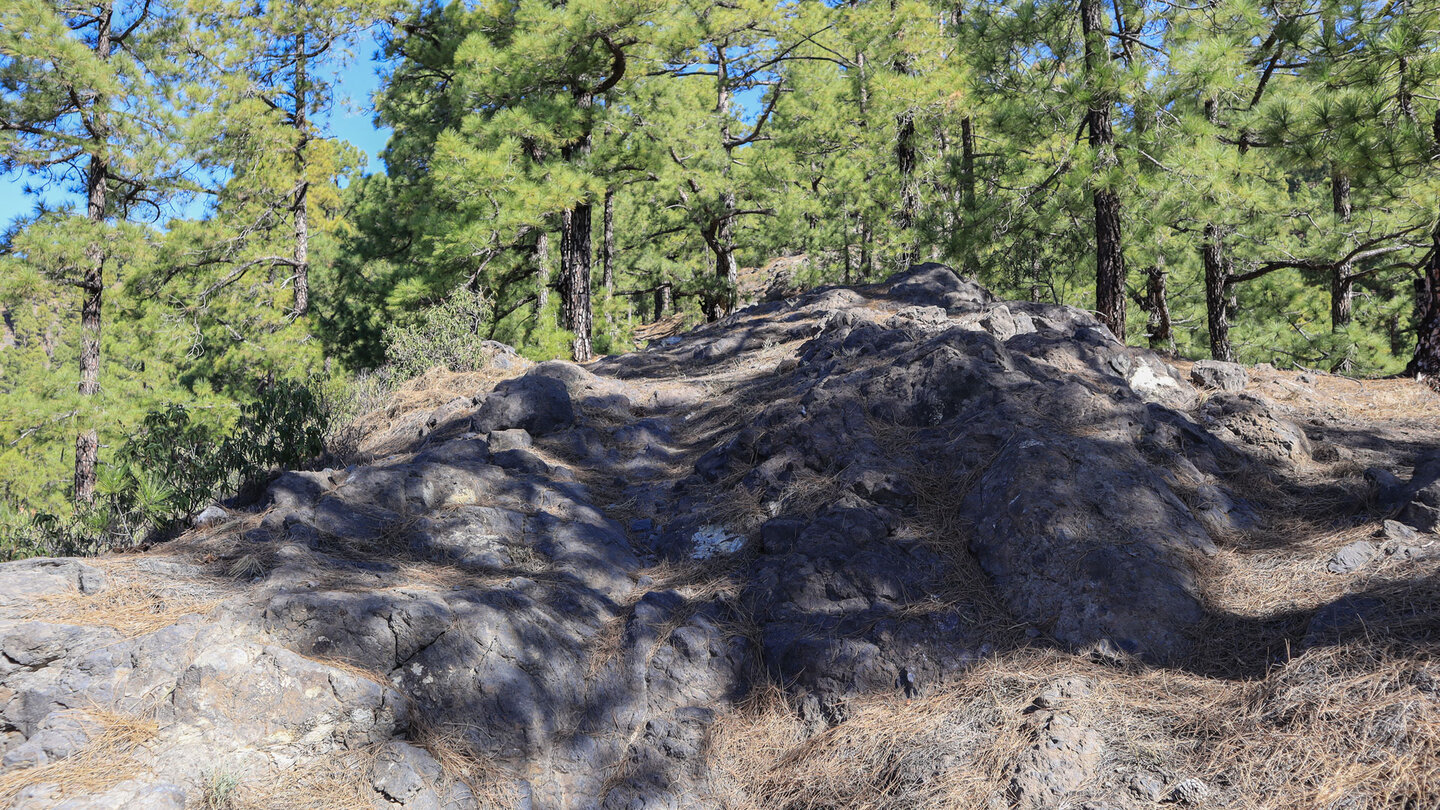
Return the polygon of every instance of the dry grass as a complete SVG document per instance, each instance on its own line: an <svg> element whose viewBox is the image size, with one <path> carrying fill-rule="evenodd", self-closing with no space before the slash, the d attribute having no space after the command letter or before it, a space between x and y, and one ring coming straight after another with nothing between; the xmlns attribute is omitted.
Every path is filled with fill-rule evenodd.
<svg viewBox="0 0 1440 810"><path fill-rule="evenodd" d="M86 594L75 591L40 595L32 600L22 619L74 625L108 627L118 631L128 638L149 634L176 623L183 616L194 614L207 614L220 604L223 595L215 589L191 582L176 582L155 577L133 574L121 579L112 573L108 586L96 594Z"/></svg>
<svg viewBox="0 0 1440 810"><path fill-rule="evenodd" d="M465 724L458 723L444 724L422 719L412 725L412 741L429 752L440 764L445 779L455 783L462 783L473 793L481 808L492 810L518 807L521 803L514 776L490 760L477 754L474 748L463 736Z"/></svg>
<svg viewBox="0 0 1440 810"><path fill-rule="evenodd" d="M1380 647L1354 646L1315 650L1255 682L1208 678L1178 670L1104 666L1085 656L1059 652L1019 651L982 662L956 681L912 701L891 694L852 699L844 723L809 737L779 687L762 687L747 703L717 720L711 747L715 805L738 810L789 810L983 807L1006 790L1013 763L1035 739L1029 706L1045 685L1060 677L1084 676L1095 686L1093 695L1063 709L1100 732L1105 749L1095 782L1082 788L1074 803L1122 791L1129 773L1163 773L1170 786L1193 775L1216 791L1214 806L1267 810L1313 810L1320 807L1429 809L1440 803L1440 667L1428 658L1392 654Z"/></svg>
<svg viewBox="0 0 1440 810"><path fill-rule="evenodd" d="M1382 647L1358 644L1311 651L1258 683L1223 691L1205 711L1190 715L1178 731L1209 743L1199 757L1200 770L1214 780L1250 788L1256 810L1329 807L1344 797L1355 807L1433 808L1440 799L1440 704L1434 691L1440 671L1428 657L1395 654Z"/></svg>
<svg viewBox="0 0 1440 810"><path fill-rule="evenodd" d="M1286 404L1303 409L1326 407L1352 418L1371 420L1433 421L1440 406L1440 396L1423 384L1408 378L1362 379L1317 371L1290 371L1249 366L1250 382L1249 389ZM1187 377L1195 361L1177 358L1167 360ZM1301 374L1305 374L1309 382L1300 381Z"/></svg>
<svg viewBox="0 0 1440 810"><path fill-rule="evenodd" d="M371 807L376 794L370 786L369 777L378 753L378 745L358 749L338 751L307 759L301 766L282 769L263 780L240 780L228 804L232 810L354 810Z"/></svg>
<svg viewBox="0 0 1440 810"><path fill-rule="evenodd" d="M421 375L401 384L386 397L383 407L359 416L337 432L345 436L344 443L349 449L344 460L359 463L402 451L415 441L413 435L396 433L395 426L407 424L405 417L421 413L427 413L458 398L470 397L493 388L495 384L523 372L526 364L522 363L508 370L491 367L475 372L454 372L444 368L433 368Z"/></svg>
<svg viewBox="0 0 1440 810"><path fill-rule="evenodd" d="M980 807L1002 782L1006 765L1027 743L1022 712L1046 678L1031 659L1006 663L994 658L971 671L964 679L912 700L894 694L865 696L847 703L847 721L809 737L796 713L777 687L763 688L740 708L717 721L711 751L716 761L715 798L721 806L738 810L816 810L839 807L868 810L928 807Z"/></svg>
<svg viewBox="0 0 1440 810"><path fill-rule="evenodd" d="M136 714L96 708L73 712L90 727L88 744L70 757L33 768L14 770L0 774L0 806L8 806L26 787L50 784L55 786L51 798L100 795L141 771L139 757L144 745L154 738L159 727L149 713Z"/></svg>

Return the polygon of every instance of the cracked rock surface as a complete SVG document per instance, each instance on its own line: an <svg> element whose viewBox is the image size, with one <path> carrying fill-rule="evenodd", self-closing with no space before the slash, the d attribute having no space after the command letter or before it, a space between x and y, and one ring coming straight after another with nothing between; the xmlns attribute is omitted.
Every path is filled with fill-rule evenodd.
<svg viewBox="0 0 1440 810"><path fill-rule="evenodd" d="M357 808L713 808L725 778L711 758L713 728L763 685L780 688L812 734L845 724L850 700L883 693L917 700L998 651L998 638L1162 666L1187 660L1210 617L1200 578L1223 538L1255 526L1257 509L1232 475L1245 465L1308 464L1313 443L1287 410L1244 389L1244 372L1222 367L1192 376L1220 392L1204 396L1158 355L1118 343L1088 312L996 298L933 263L864 288L828 288L751 308L663 345L590 364L526 363L497 347L510 378L392 420L380 450L344 468L282 472L255 504L214 515L184 538L141 555L95 560L33 560L0 565L0 807L47 808L196 808L232 782L238 806L286 806L318 790ZM1094 783L1108 746L1081 710L1094 685L1078 678L1047 687L1025 714L1026 744L993 789L994 807L1054 807ZM1428 465L1394 490L1423 530L1434 502ZM1114 786L1114 807L1164 793L1144 774ZM85 781L102 756L125 763L117 778ZM914 776L922 781L958 764L954 756ZM1345 624L1337 613L1316 637ZM986 623L1001 610L1004 634Z"/></svg>

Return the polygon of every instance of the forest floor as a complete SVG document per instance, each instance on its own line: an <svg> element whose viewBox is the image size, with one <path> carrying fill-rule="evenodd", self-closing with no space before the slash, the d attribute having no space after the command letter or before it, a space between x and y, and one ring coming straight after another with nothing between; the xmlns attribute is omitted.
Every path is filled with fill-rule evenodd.
<svg viewBox="0 0 1440 810"><path fill-rule="evenodd" d="M1270 808L1424 807L1440 800L1440 537L1421 534L1422 553L1407 557L1386 541L1386 511L1365 471L1379 467L1405 479L1418 456L1440 447L1440 396L1409 378L1368 379L1263 366L1251 367L1245 391L1282 405L1316 445L1311 459L1249 480L1246 495L1264 513L1257 527L1232 534L1204 564L1201 587L1213 615L1188 662L1161 669L1092 650L1068 651L1032 637L996 597L973 601L989 613L971 618L989 631L982 646L1008 651L986 658L923 698L891 693L852 697L846 721L817 736L780 687L758 688L718 723L711 750L713 766L724 774L724 807L820 807L995 806L994 785L1007 781L1035 737L1027 719L1047 687L1076 677L1085 681L1084 720L1106 742L1104 764L1089 763L1111 786L1122 776L1127 801ZM776 368L797 355L806 338L797 336L717 364L708 360L647 365L643 377L629 380L635 402L668 402L649 411L675 425L674 447L683 449L662 476L667 484L684 477L704 452L787 396L788 378L773 379ZM897 533L924 537L957 531L942 479ZM666 585L735 592L734 568L718 563L702 574L664 564L646 572ZM751 494L737 487L707 517L743 532L755 532L767 517ZM812 510L842 494L834 479L791 486L789 510ZM442 375L423 382L432 395L415 403L415 414L427 413L475 382L465 375ZM614 499L608 513L626 525L638 516L603 469L581 479ZM939 755L971 763L952 781L915 779L913 759L927 765ZM1329 571L1335 554L1350 544L1374 540L1376 556L1353 572ZM989 588L973 560L960 560L954 578L958 589ZM1331 616L1344 638L1314 644L1316 615ZM672 318L654 326L653 345L678 332ZM1171 357L1168 361L1187 378L1196 361Z"/></svg>
<svg viewBox="0 0 1440 810"><path fill-rule="evenodd" d="M1405 529L1387 493L1440 450L1440 396L1412 382L1250 368L1242 392L1190 388L1191 361L1161 359L1105 341L1082 312L998 302L946 279L908 294L927 302L954 295L949 310L907 305L900 282L812 293L583 367L500 356L482 373L431 372L403 385L349 430L328 469L283 475L261 504L142 554L0 569L10 599L0 599L0 806L112 808L163 794L201 807L405 807L1048 808L1425 808L1440 806L1440 535ZM1070 544L1112 549L1102 566L1062 562ZM1164 377L1165 406L1139 397L1147 368ZM84 713L82 744L62 745L68 716ZM1250 458L1290 434L1283 459ZM549 424L563 400L571 422Z"/></svg>

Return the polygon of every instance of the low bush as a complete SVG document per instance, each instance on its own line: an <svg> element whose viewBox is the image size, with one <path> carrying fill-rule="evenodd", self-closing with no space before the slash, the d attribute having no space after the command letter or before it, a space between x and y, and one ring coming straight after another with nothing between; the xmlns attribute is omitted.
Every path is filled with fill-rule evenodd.
<svg viewBox="0 0 1440 810"><path fill-rule="evenodd" d="M441 366L457 372L474 371L484 367L486 361L481 330L491 316L490 304L481 293L461 287L457 289L443 302L424 311L412 323L386 328L383 338L387 362L387 372L392 378L401 380L420 375L432 367Z"/></svg>
<svg viewBox="0 0 1440 810"><path fill-rule="evenodd" d="M96 503L67 517L23 511L0 498L0 561L40 555L84 556L131 547L146 540L173 533L208 503L230 496L255 497L274 469L298 467L324 453L330 416L310 388L300 383L282 381L266 387L252 401L242 406L237 420L227 430L197 417L197 411L173 404L149 413L108 464L100 467Z"/></svg>

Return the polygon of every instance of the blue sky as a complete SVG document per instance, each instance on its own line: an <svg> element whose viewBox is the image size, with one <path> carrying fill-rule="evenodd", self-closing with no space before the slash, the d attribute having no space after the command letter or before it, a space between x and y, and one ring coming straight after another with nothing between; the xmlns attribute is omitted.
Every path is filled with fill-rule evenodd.
<svg viewBox="0 0 1440 810"><path fill-rule="evenodd" d="M354 57L349 64L341 67L338 75L336 101L321 119L330 135L346 140L363 150L368 157L367 173L383 170L378 155L389 137L389 130L375 127L372 120L371 97L379 84L377 72L380 66L375 60L377 45L368 38L353 47ZM33 213L38 196L24 192L26 184L36 185L37 177L16 172L0 176L0 232L9 227L17 217ZM44 189L43 198L51 204L58 204L75 197L58 186Z"/></svg>

